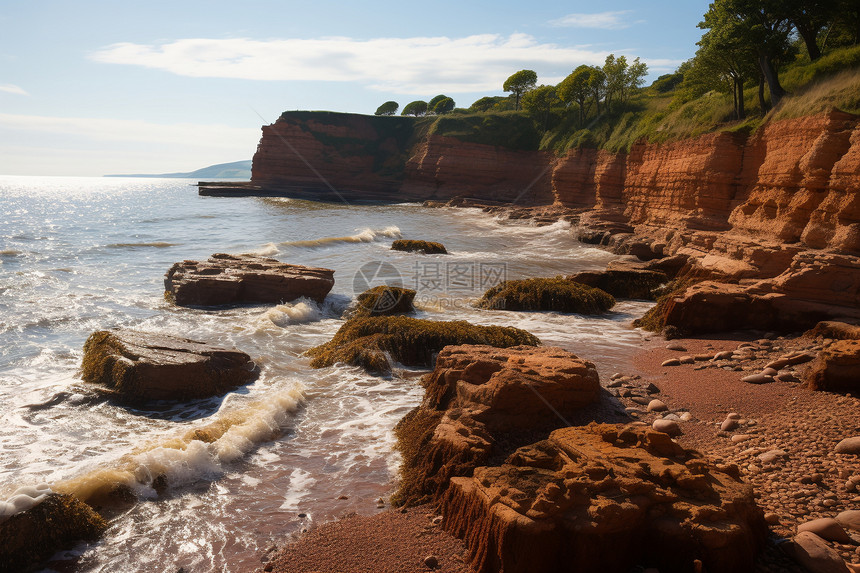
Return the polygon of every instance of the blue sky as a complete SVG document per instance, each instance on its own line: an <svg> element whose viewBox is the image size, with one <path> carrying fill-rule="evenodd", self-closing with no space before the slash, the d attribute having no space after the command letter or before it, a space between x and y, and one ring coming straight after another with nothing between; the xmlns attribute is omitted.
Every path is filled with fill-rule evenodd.
<svg viewBox="0 0 860 573"><path fill-rule="evenodd" d="M651 81L693 55L701 32L696 26L707 9L708 1L674 0L651 4L626 0L548 2L502 1L465 3L445 0L415 4L404 2L182 1L161 2L2 0L0 14L0 175L100 175L109 173L189 171L206 165L251 158L263 124L272 123L283 110L316 109L370 113L389 98L401 104L446 93L464 108L484 95L504 95L500 87L507 76L521 68L535 69L540 83L555 84L579 64L600 64L608 53L639 57L649 65Z"/></svg>

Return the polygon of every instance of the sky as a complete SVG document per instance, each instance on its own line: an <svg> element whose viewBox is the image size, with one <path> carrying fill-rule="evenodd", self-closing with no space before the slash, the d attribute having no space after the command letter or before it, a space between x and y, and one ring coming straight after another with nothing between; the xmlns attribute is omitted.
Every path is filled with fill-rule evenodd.
<svg viewBox="0 0 860 573"><path fill-rule="evenodd" d="M696 26L708 6L707 0L632 1L485 1L377 2L289 1L151 0L146 2L106 0L0 0L0 175L81 175L190 171L213 164L250 159L260 138L260 126L271 123L285 110L326 110L372 114L381 103L392 99L401 105L445 93L461 108L486 95L503 95L503 80L520 69L536 70L539 84L556 84L580 64L602 64L608 53L641 58L649 67L648 83L693 56L701 31Z"/></svg>

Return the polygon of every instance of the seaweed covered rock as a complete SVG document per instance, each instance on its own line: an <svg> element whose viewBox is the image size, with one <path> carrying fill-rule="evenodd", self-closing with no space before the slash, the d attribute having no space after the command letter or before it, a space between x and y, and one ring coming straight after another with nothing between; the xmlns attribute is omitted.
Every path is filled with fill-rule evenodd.
<svg viewBox="0 0 860 573"><path fill-rule="evenodd" d="M409 289L394 286L380 285L367 290L357 296L356 303L350 313L350 318L366 316L388 316L413 313L415 309L413 303L416 291Z"/></svg>
<svg viewBox="0 0 860 573"><path fill-rule="evenodd" d="M185 400L220 395L252 381L258 376L259 370L246 353L217 347L200 342L161 334L121 330L94 332L85 343L82 370L82 380L104 387L103 391L124 401L133 402L152 400Z"/></svg>
<svg viewBox="0 0 860 573"><path fill-rule="evenodd" d="M69 548L80 540L96 540L107 526L106 522L90 507L71 495L49 494L42 502L25 511L12 516L0 523L0 572L13 572L22 571L47 559L56 552L62 549Z"/></svg>
<svg viewBox="0 0 860 573"><path fill-rule="evenodd" d="M535 278L505 281L485 292L478 304L481 308L517 311L550 311L589 314L599 314L611 309L616 300L609 294L601 290L560 277L554 278Z"/></svg>
<svg viewBox="0 0 860 573"><path fill-rule="evenodd" d="M426 391L424 402L404 418L395 429L403 459L400 488L393 499L398 504L414 505L438 500L448 486L451 477L471 475L475 467L485 464L498 452L500 441L507 442L510 436L553 429L563 425L570 414L596 401L600 393L599 377L594 365L562 349L553 347L515 347L503 349L477 345L447 346L438 356L434 371L421 379Z"/></svg>
<svg viewBox="0 0 860 573"><path fill-rule="evenodd" d="M860 391L860 340L854 339L838 340L828 345L819 352L804 376L804 380L811 389L818 390L850 392L855 391Z"/></svg>
<svg viewBox="0 0 860 573"><path fill-rule="evenodd" d="M399 239L392 242L392 250L404 251L407 252L419 252L425 254L447 254L447 249L440 243L421 240L415 240Z"/></svg>
<svg viewBox="0 0 860 573"><path fill-rule="evenodd" d="M752 487L739 481L737 467L717 467L693 450L686 450L665 435L642 425L591 424L587 426L562 428L551 433L548 439L519 449L500 466L476 468L472 477L454 477L441 503L442 528L467 542L473 571L516 573L625 573L639 566L668 571L694 571L696 559L704 572L719 573L754 570L755 559L767 536L767 526L754 498Z"/></svg>
<svg viewBox="0 0 860 573"><path fill-rule="evenodd" d="M668 282L668 277L665 273L657 271L634 269L623 270L615 269L609 269L602 271L585 271L566 277L571 281L600 289L617 298L642 299L654 300L654 289Z"/></svg>
<svg viewBox="0 0 860 573"><path fill-rule="evenodd" d="M511 327L475 325L465 321L441 322L402 316L370 316L350 319L343 325L329 342L311 349L306 353L312 358L311 366L315 368L330 366L339 362L362 367L368 371L385 373L392 369L388 357L404 365L431 367L434 356L446 346L462 344L482 344L497 347L506 347L522 345L540 345L539 339L526 331Z"/></svg>
<svg viewBox="0 0 860 573"><path fill-rule="evenodd" d="M207 261L187 260L173 265L165 275L165 296L179 306L213 306L246 303L282 303L305 297L322 302L334 284L334 270L282 263L274 259L250 255L213 254Z"/></svg>

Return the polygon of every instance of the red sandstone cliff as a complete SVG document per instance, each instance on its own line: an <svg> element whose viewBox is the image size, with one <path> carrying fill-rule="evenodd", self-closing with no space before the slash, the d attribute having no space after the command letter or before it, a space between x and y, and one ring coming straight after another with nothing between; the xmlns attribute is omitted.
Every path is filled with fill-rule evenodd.
<svg viewBox="0 0 860 573"><path fill-rule="evenodd" d="M311 113L295 117L288 114L266 128L254 159L252 180L257 185L295 191L311 199L336 189L348 199L365 198L403 201L444 200L460 197L522 205L554 205L584 210L583 222L619 222L650 238L657 252L710 256L709 265L735 276L775 276L787 268L796 253L810 249L830 249L849 254L860 254L860 117L834 111L809 117L772 122L750 137L737 133L712 133L688 140L663 144L638 143L627 154L585 149L572 150L560 158L538 151L518 151L435 135L405 137L382 122L404 118L377 118L346 114L329 114L320 122Z"/></svg>

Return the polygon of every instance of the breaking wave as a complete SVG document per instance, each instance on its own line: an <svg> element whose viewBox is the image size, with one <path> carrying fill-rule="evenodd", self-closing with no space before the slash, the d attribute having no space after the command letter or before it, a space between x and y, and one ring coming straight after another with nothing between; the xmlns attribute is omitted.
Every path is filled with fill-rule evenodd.
<svg viewBox="0 0 860 573"><path fill-rule="evenodd" d="M359 231L355 235L336 237L326 237L317 239L283 242L280 246L291 247L314 248L339 243L368 243L383 240L387 238L392 238L396 239L402 237L400 229L396 226L390 226L382 229L374 229L366 228Z"/></svg>

